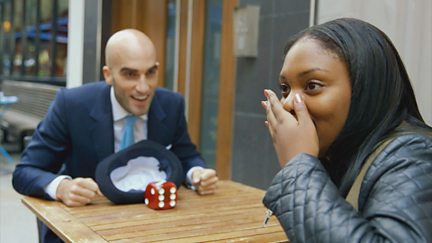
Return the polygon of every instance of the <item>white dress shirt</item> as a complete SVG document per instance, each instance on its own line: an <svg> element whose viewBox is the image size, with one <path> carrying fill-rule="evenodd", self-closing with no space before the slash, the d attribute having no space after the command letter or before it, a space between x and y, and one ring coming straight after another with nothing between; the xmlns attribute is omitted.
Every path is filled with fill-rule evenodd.
<svg viewBox="0 0 432 243"><path fill-rule="evenodd" d="M110 97L111 98L112 110L114 126L114 149L117 153L120 149L121 142L123 137L125 123L125 119L129 114L120 104L117 100L114 94L114 90L112 87ZM134 125L134 143L142 140L147 139L147 114L139 116Z"/></svg>

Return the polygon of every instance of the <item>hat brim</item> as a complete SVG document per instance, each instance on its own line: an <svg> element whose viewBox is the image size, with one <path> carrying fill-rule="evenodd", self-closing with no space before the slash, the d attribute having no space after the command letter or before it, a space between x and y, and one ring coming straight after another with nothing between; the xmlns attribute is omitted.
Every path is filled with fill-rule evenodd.
<svg viewBox="0 0 432 243"><path fill-rule="evenodd" d="M167 175L167 181L171 181L175 183L177 187L180 187L184 180L184 172L180 161L177 156L163 146L155 142L148 140L143 140L125 149L111 155L106 158L99 163L96 169L95 179L102 193L111 201L116 204L121 204L144 203L144 191L137 190L133 190L125 192L117 188L111 180L110 173L116 168L127 165L128 161L129 161L140 156L155 157L159 162L160 169L164 171Z"/></svg>

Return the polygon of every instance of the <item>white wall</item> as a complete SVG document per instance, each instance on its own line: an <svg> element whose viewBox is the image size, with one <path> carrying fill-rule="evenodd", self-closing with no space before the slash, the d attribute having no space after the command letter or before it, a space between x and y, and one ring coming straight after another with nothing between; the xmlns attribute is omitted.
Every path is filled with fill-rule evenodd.
<svg viewBox="0 0 432 243"><path fill-rule="evenodd" d="M432 20L431 13L432 9L432 0L322 0L318 0L318 7L317 22L322 23L340 17L353 17L361 19L371 23L378 27L388 35L395 45L404 62L411 80L417 99L418 104L423 117L429 125L432 125Z"/></svg>
<svg viewBox="0 0 432 243"><path fill-rule="evenodd" d="M73 0L69 2L69 13L68 36L68 46L67 69L66 77L67 83L67 87L74 87L82 85L83 73L83 57L84 35L84 15L85 5L84 0Z"/></svg>

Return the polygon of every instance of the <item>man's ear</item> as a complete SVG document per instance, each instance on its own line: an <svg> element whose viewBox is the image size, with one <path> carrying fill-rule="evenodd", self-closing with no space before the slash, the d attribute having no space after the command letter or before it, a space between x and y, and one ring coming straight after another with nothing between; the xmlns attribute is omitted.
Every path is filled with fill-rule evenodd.
<svg viewBox="0 0 432 243"><path fill-rule="evenodd" d="M104 78L105 78L105 82L110 85L112 85L112 76L111 71L109 67L105 65L102 69Z"/></svg>

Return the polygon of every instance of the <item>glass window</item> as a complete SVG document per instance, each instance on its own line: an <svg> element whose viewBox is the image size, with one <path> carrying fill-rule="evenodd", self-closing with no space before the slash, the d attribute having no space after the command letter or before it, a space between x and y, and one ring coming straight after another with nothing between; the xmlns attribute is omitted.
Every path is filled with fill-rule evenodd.
<svg viewBox="0 0 432 243"><path fill-rule="evenodd" d="M1 65L0 74L3 79L30 81L48 83L60 85L65 85L66 77L67 44L68 10L68 0L4 0L0 2L0 18L2 22L2 29L0 36Z"/></svg>
<svg viewBox="0 0 432 243"><path fill-rule="evenodd" d="M168 0L168 12L166 40L166 56L165 61L166 59L165 68L165 87L174 91L175 87L174 69L175 61L175 53L176 31L176 8L177 8L175 0Z"/></svg>
<svg viewBox="0 0 432 243"><path fill-rule="evenodd" d="M0 30L0 54L1 64L0 66L1 74L8 76L11 74L12 58L12 47L13 43L12 32L12 19L11 17L12 7L11 3L4 2L0 2L0 16L2 27Z"/></svg>
<svg viewBox="0 0 432 243"><path fill-rule="evenodd" d="M221 36L222 18L222 0L211 0L206 2L205 46L204 57L203 87L202 94L202 103L200 143L200 151L210 167L215 167L216 155L217 133L218 106L219 96L220 57Z"/></svg>

